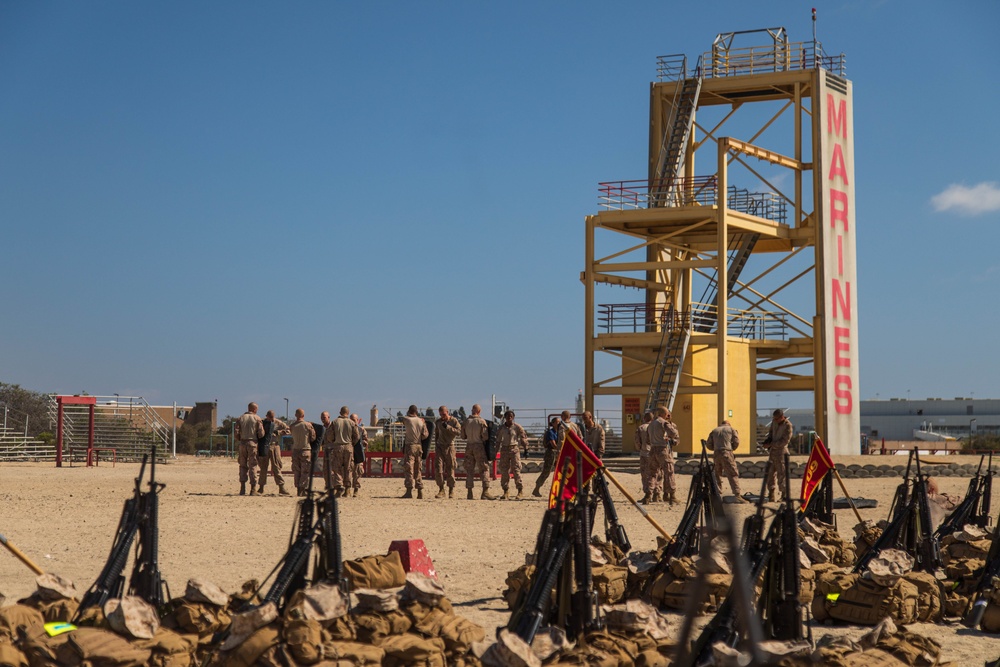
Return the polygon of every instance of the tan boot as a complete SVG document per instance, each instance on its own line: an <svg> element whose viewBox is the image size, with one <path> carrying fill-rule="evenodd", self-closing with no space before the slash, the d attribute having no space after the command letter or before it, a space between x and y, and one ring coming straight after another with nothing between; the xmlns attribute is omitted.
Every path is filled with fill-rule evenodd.
<svg viewBox="0 0 1000 667"><path fill-rule="evenodd" d="M439 490L437 493L434 497L436 499L441 499L445 497L445 491L443 486L441 486L440 488L439 486Z"/></svg>
<svg viewBox="0 0 1000 667"><path fill-rule="evenodd" d="M509 493L507 488L503 488L502 490L502 494L500 495L498 499L502 501L508 500L509 498Z"/></svg>
<svg viewBox="0 0 1000 667"><path fill-rule="evenodd" d="M423 499L423 495L422 488L417 490L417 499Z"/></svg>
<svg viewBox="0 0 1000 667"><path fill-rule="evenodd" d="M483 490L480 497L483 500L497 500L497 497L493 495L486 490Z"/></svg>
<svg viewBox="0 0 1000 667"><path fill-rule="evenodd" d="M656 503L661 502L661 495L660 491L657 489L653 491L651 502Z"/></svg>
<svg viewBox="0 0 1000 667"><path fill-rule="evenodd" d="M356 489L352 489L352 497L358 497L359 495L359 489L355 488Z"/></svg>
<svg viewBox="0 0 1000 667"><path fill-rule="evenodd" d="M251 486L249 494L251 496L259 495L258 494L256 489L257 488L252 485Z"/></svg>
<svg viewBox="0 0 1000 667"><path fill-rule="evenodd" d="M517 487L517 493L514 497L515 500L519 500L523 499L523 487Z"/></svg>
<svg viewBox="0 0 1000 667"><path fill-rule="evenodd" d="M454 497L454 488L452 487L448 489L448 493L447 497L450 499Z"/></svg>
<svg viewBox="0 0 1000 667"><path fill-rule="evenodd" d="M675 505L677 501L676 500L674 491L670 491L665 494L667 495L666 500L670 505Z"/></svg>
<svg viewBox="0 0 1000 667"><path fill-rule="evenodd" d="M404 499L409 499L413 498L412 489L406 489L405 492L401 498Z"/></svg>
<svg viewBox="0 0 1000 667"><path fill-rule="evenodd" d="M283 485L279 485L279 496L289 496L290 494Z"/></svg>
<svg viewBox="0 0 1000 667"><path fill-rule="evenodd" d="M473 500L474 498L473 489L468 487L467 492L467 499L469 500Z"/></svg>
<svg viewBox="0 0 1000 667"><path fill-rule="evenodd" d="M644 505L651 504L651 495L647 492L640 501L640 503Z"/></svg>

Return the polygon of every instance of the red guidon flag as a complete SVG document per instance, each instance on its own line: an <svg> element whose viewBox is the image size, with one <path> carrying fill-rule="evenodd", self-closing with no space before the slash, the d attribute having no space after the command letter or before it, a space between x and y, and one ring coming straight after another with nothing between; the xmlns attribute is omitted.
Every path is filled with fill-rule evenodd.
<svg viewBox="0 0 1000 667"><path fill-rule="evenodd" d="M575 433L572 429L567 429L566 437L560 448L549 498L549 508L555 508L560 500L565 501L572 500L580 490L579 486L580 476L577 469L578 451L582 469L582 481L585 485L593 476L599 468L603 467L603 463L593 452Z"/></svg>
<svg viewBox="0 0 1000 667"><path fill-rule="evenodd" d="M804 471L801 490L801 506L803 510L807 507L812 494L827 473L834 468L834 464L827 449L818 436L816 438Z"/></svg>

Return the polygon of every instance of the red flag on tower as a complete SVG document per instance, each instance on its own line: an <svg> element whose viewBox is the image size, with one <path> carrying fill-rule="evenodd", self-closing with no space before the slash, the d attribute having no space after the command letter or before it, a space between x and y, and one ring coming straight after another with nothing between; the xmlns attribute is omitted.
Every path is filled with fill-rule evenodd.
<svg viewBox="0 0 1000 667"><path fill-rule="evenodd" d="M801 508L806 508L813 493L826 474L835 467L827 449L817 435L804 471L801 490Z"/></svg>
<svg viewBox="0 0 1000 667"><path fill-rule="evenodd" d="M572 500L580 490L577 466L578 452L582 468L582 481L585 485L599 469L603 467L603 463L572 429L567 429L565 438L560 449L554 473L554 477L550 493L549 508L555 508L560 500L565 501Z"/></svg>

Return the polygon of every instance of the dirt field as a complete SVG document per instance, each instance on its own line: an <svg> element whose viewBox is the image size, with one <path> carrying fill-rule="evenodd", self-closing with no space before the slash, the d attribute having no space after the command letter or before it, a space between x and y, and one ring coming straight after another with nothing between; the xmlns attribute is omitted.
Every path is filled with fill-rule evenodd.
<svg viewBox="0 0 1000 667"><path fill-rule="evenodd" d="M501 596L506 573L520 565L533 544L545 505L542 499L507 502L466 501L462 479L454 500L432 500L437 487L431 482L425 500L401 500L402 479L365 479L361 497L341 501L341 522L345 559L385 552L393 539L423 538L457 612L486 627L488 635L508 618ZM157 468L158 478L167 485L161 497L160 565L174 595L181 595L189 577L204 577L233 592L248 578L264 578L285 551L292 525L296 497L276 497L276 486L270 481L263 497L238 497L237 464L232 460L185 457ZM73 579L82 593L93 581L107 557L123 503L132 490L138 464L102 465L98 468L54 468L52 464L0 464L0 531L45 569ZM921 624L913 627L943 644L946 658L963 665L980 664L1000 655L1000 640L953 625ZM9 603L34 591L33 574L10 554L0 548L0 590ZM884 519L898 478L846 480L855 495L879 500L880 508L860 511L865 518ZM654 548L656 531L612 488L634 549L643 550ZM665 529L673 532L683 510L659 503L651 512ZM963 495L969 479L945 477L939 479L941 491ZM855 521L850 510L838 510L840 532L850 538ZM815 627L816 638L829 631L858 637L864 629ZM629 491L639 490L638 474L623 473L616 475ZM751 511L750 506L727 505L740 520ZM758 491L760 480L744 480L744 490ZM686 494L690 477L679 476L679 492ZM526 491L532 489L536 475L525 475ZM994 517L1000 505L999 492L994 494ZM843 463L872 461L856 457Z"/></svg>

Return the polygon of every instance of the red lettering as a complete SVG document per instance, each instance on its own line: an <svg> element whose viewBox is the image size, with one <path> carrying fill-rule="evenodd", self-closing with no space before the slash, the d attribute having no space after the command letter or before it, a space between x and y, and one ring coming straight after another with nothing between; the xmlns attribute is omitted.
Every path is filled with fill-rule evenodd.
<svg viewBox="0 0 1000 667"><path fill-rule="evenodd" d="M837 399L834 403L835 410L839 414L850 414L853 406L852 386L852 382L850 377L846 375L837 375L834 381L835 395Z"/></svg>
<svg viewBox="0 0 1000 667"><path fill-rule="evenodd" d="M847 138L847 116L846 99L839 100L839 107L835 107L836 102L832 94L827 93L828 134L833 133L838 137Z"/></svg>
<svg viewBox="0 0 1000 667"><path fill-rule="evenodd" d="M851 307L851 288L849 282L845 282L842 287L841 281L837 279L832 279L832 286L833 319L841 318L850 322L852 316Z"/></svg>
<svg viewBox="0 0 1000 667"><path fill-rule="evenodd" d="M851 365L849 356L845 356L849 353L850 347L850 330L845 327L834 327L834 335L835 365L839 367L850 367Z"/></svg>
<svg viewBox="0 0 1000 667"><path fill-rule="evenodd" d="M848 200L847 193L839 190L830 189L830 221L831 227L834 227L838 221L843 222L843 232L848 232Z"/></svg>
<svg viewBox="0 0 1000 667"><path fill-rule="evenodd" d="M839 143L833 145L833 152L831 158L831 162L828 180L834 180L834 176L840 176L843 184L847 185L849 181L841 145Z"/></svg>

